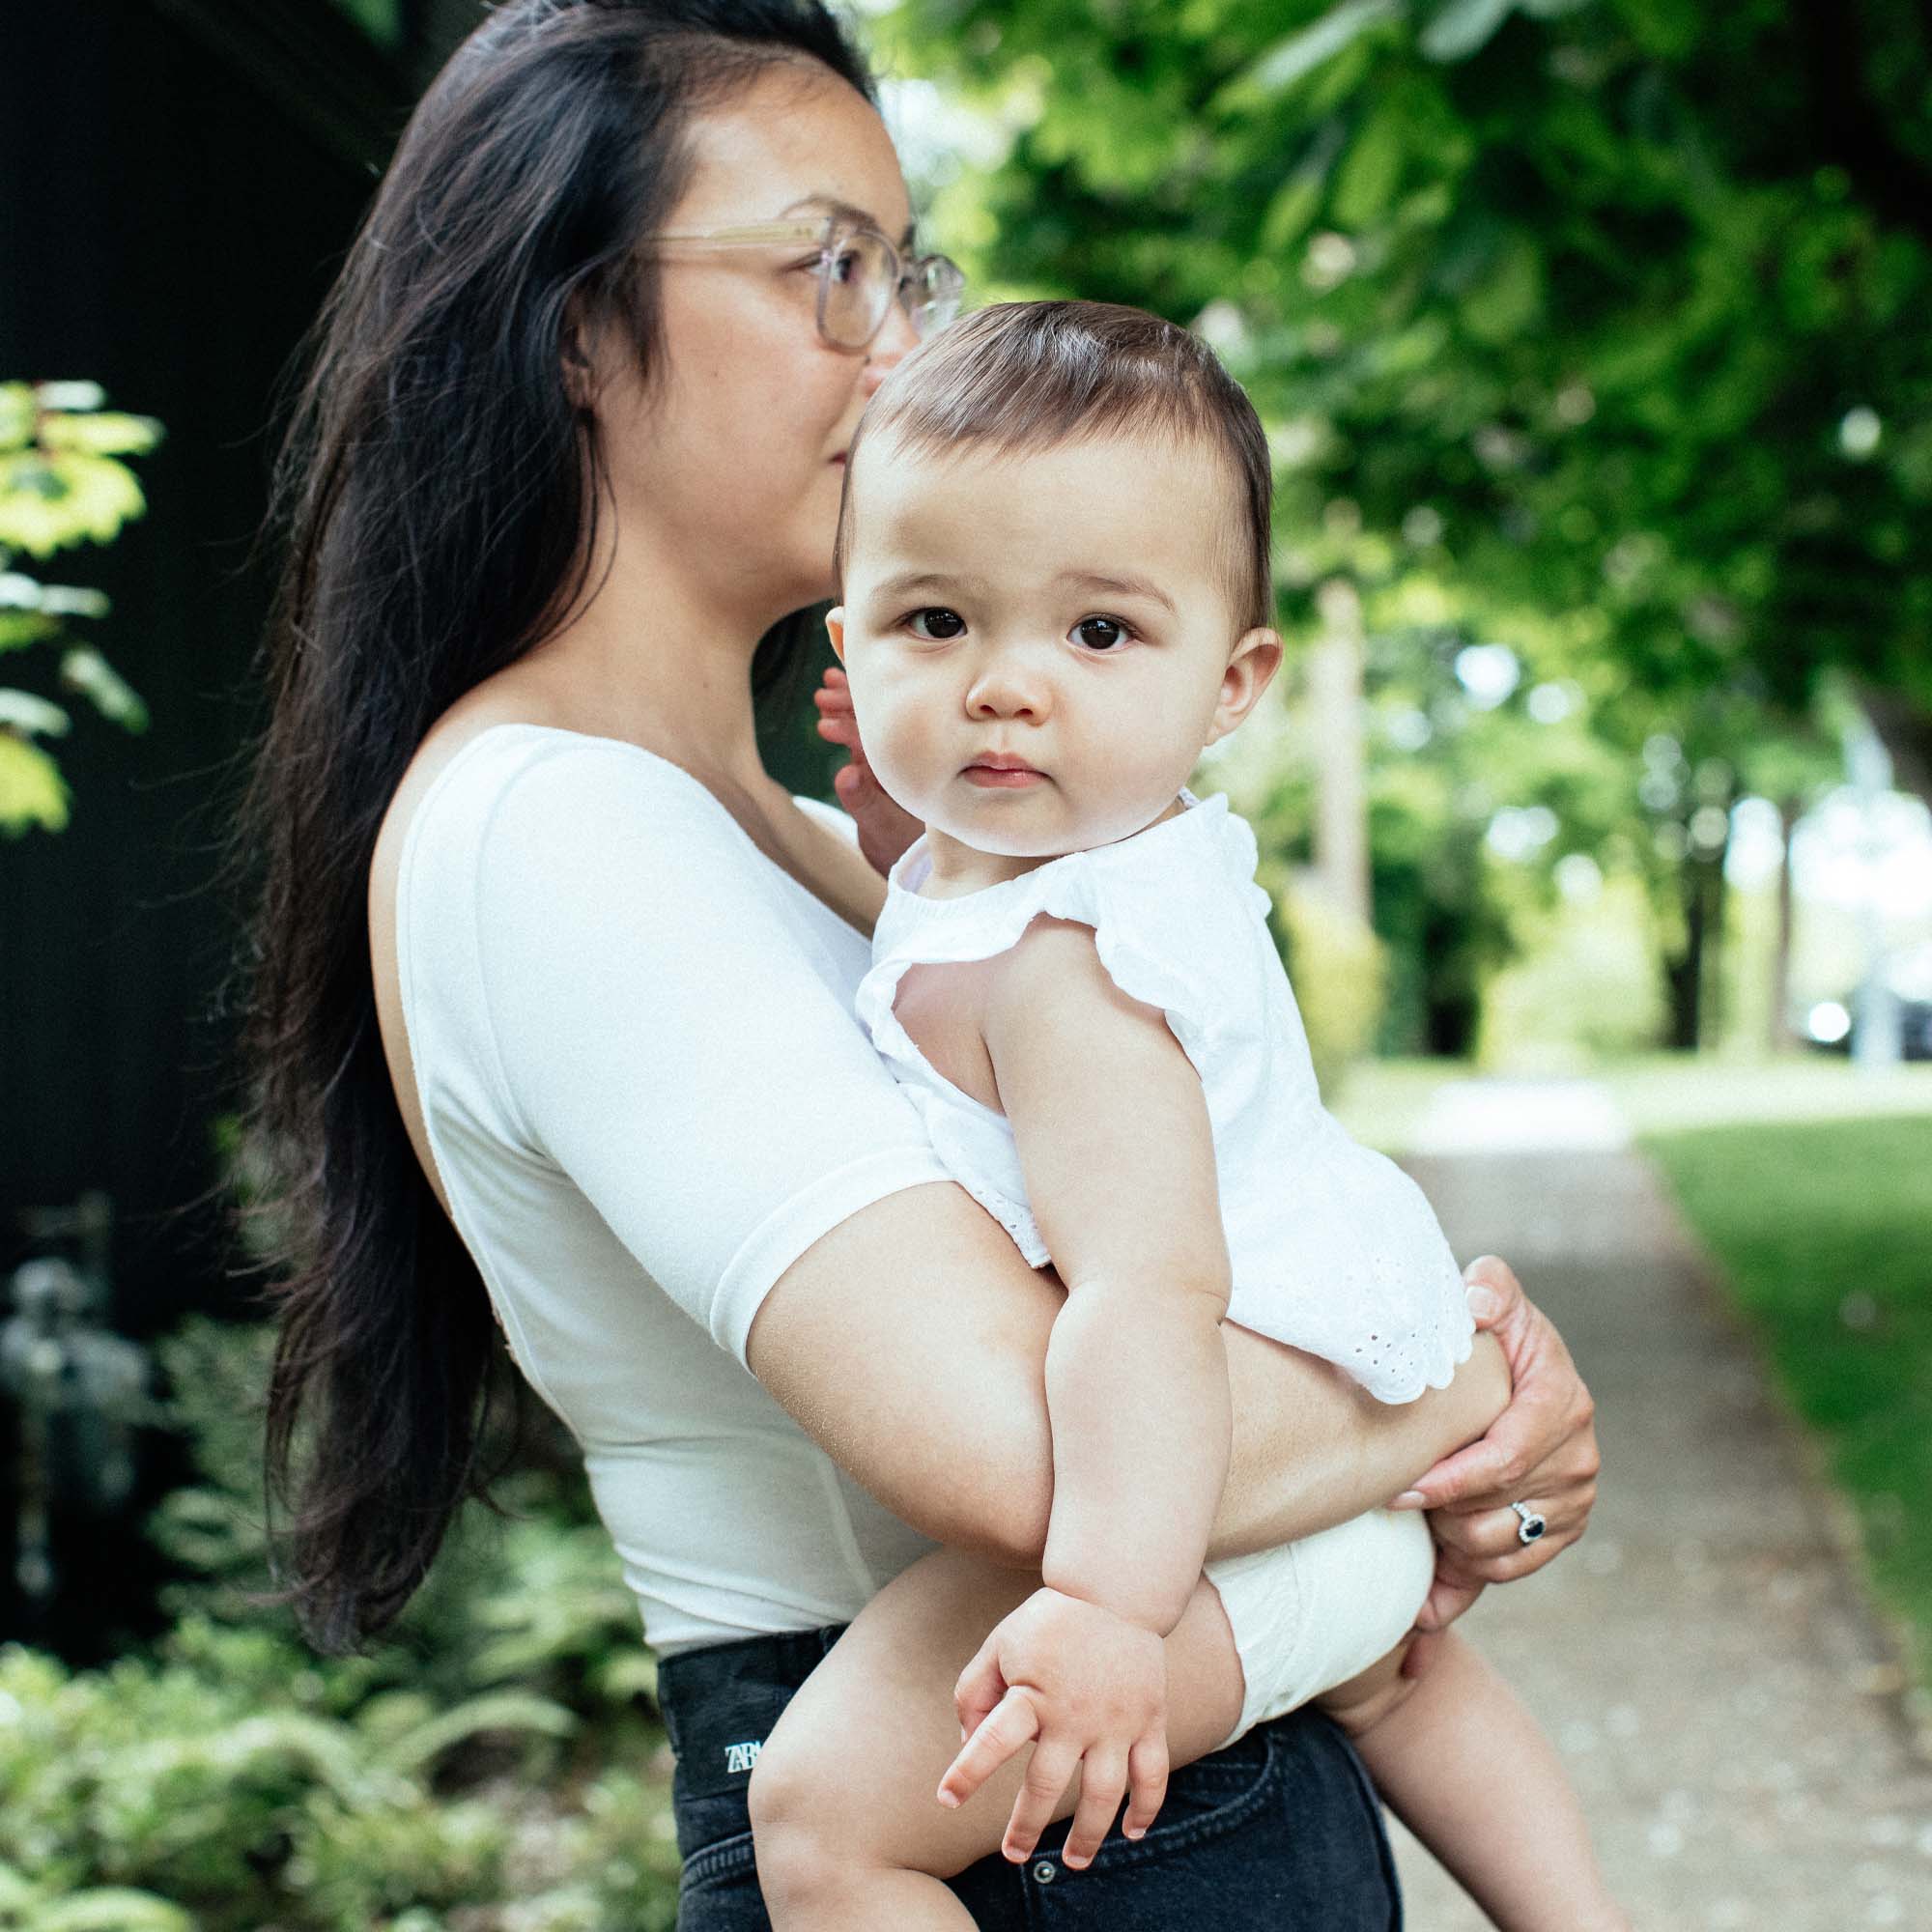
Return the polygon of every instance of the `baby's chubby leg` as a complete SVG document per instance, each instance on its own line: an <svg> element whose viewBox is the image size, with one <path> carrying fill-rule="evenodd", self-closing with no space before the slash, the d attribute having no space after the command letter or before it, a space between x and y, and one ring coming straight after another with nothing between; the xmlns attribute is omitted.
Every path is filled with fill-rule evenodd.
<svg viewBox="0 0 1932 1932"><path fill-rule="evenodd" d="M915 1932L915 1928L971 1928L973 1920L941 1881L999 1849L1031 1754L1023 1750L957 1810L941 1807L935 1791L961 1745L952 1699L953 1684L991 1630L1039 1586L1039 1577L942 1548L909 1568L868 1605L798 1692L764 1745L752 1779L750 1799L761 1888L777 1932ZM1239 1719L1243 1683L1239 1659L1216 1592L1204 1581L1167 1642L1171 1759L1177 1766L1218 1748ZM1070 1816L1079 1796L1077 1779L1054 1813Z"/></svg>
<svg viewBox="0 0 1932 1932"><path fill-rule="evenodd" d="M1401 1675L1407 1640L1363 1673L1315 1700L1349 1732L1382 1796L1505 1932L1628 1932L1629 1922L1609 1893L1592 1850L1581 1807L1551 1745L1502 1677L1458 1635L1450 1632L1420 1677Z"/></svg>

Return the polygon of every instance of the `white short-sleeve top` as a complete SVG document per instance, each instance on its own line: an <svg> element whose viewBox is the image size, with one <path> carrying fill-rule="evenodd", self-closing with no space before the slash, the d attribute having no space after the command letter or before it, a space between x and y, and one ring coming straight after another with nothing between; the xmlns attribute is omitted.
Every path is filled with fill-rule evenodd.
<svg viewBox="0 0 1932 1932"><path fill-rule="evenodd" d="M1104 969L1129 996L1160 1009L1204 1081L1234 1285L1229 1319L1336 1363L1382 1402L1403 1403L1449 1382L1473 1342L1464 1286L1436 1219L1416 1184L1388 1159L1358 1145L1321 1105L1300 1016L1266 922L1269 898L1255 880L1258 853L1252 830L1220 794L1203 803L1183 791L1184 810L1117 843L1054 859L1020 876L959 897L920 897L931 867L923 838L895 865L857 1009L919 1110L947 1169L1001 1222L1035 1267L1051 1259L1028 1203L1023 1174L1009 1121L950 1083L921 1054L893 1010L899 981L913 964L981 960L1010 948L1041 914L1091 925Z"/></svg>
<svg viewBox="0 0 1932 1932"><path fill-rule="evenodd" d="M428 1138L461 1235L476 1263L520 1368L582 1443L593 1493L658 1651L845 1621L931 1542L895 1519L815 1447L743 1364L747 1336L765 1292L816 1238L862 1207L903 1187L949 1179L913 1107L853 1021L851 998L870 957L867 939L765 857L708 790L674 764L629 744L532 724L487 728L454 754L412 812L399 869L396 925L402 1005ZM850 832L843 814L800 801Z"/></svg>

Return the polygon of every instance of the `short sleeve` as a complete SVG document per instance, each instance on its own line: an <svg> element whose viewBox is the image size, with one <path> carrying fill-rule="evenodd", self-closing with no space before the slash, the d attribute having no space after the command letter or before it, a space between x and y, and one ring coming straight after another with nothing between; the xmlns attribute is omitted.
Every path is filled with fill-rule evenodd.
<svg viewBox="0 0 1932 1932"><path fill-rule="evenodd" d="M753 1319L771 1285L821 1236L860 1208L901 1188L948 1179L915 1112L868 1043L783 895L805 891L777 871L703 787L677 769L628 747L587 739L526 766L497 800L478 859L476 956L507 1108L534 1153L564 1171L654 1281L741 1362Z"/></svg>

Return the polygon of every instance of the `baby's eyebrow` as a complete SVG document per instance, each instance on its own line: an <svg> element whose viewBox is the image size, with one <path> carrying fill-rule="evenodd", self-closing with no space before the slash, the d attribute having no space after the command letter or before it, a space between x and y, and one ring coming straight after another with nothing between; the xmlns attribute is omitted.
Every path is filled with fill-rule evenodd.
<svg viewBox="0 0 1932 1932"><path fill-rule="evenodd" d="M1112 594L1137 596L1155 602L1178 617L1179 611L1172 598L1151 581L1136 576L1075 571L1062 572L1057 581L1078 588L1093 589Z"/></svg>
<svg viewBox="0 0 1932 1932"><path fill-rule="evenodd" d="M932 571L907 571L883 580L873 586L873 594L882 597L890 597L925 589L948 590L962 586L975 587L976 580L963 579Z"/></svg>

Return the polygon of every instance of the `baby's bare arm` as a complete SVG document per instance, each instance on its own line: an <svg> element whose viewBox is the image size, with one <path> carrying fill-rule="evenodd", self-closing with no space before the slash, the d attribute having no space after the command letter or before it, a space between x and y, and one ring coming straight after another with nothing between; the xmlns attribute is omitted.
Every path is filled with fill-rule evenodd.
<svg viewBox="0 0 1932 1932"><path fill-rule="evenodd" d="M1227 1359L1217 1334L1231 1288L1211 1130L1200 1078L1160 1011L1123 994L1101 964L1091 927L1042 917L996 963L985 993L983 1037L1037 1222L1069 1293L1046 1352L1046 1388L1054 1449L1055 1492L1042 1573L1047 1583L1163 1634L1181 1615L1198 1578L1226 1472L1230 1425Z"/></svg>

